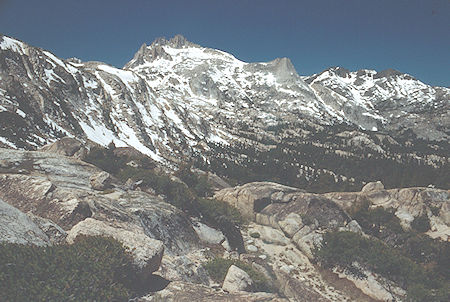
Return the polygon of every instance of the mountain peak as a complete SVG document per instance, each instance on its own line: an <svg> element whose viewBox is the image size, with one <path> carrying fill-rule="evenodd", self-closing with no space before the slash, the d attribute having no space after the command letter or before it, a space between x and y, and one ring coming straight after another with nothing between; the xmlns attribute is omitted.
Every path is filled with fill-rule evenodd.
<svg viewBox="0 0 450 302"><path fill-rule="evenodd" d="M169 39L169 40L164 37L160 37L154 40L150 46L150 48L158 46L168 46L179 49L185 47L196 47L200 46L187 40L183 35L179 34L178 34L173 37Z"/></svg>
<svg viewBox="0 0 450 302"><path fill-rule="evenodd" d="M298 76L294 66L289 58L285 57L282 58L277 58L274 60L268 63L268 64L272 66L273 70L273 71L277 76L277 78L282 79L280 80L292 78L292 76Z"/></svg>
<svg viewBox="0 0 450 302"><path fill-rule="evenodd" d="M388 69L378 72L374 75L374 79L384 78L388 78L393 77L405 75L408 76L408 75L397 70L389 68L390 69ZM410 77L411 79L413 78L411 77Z"/></svg>
<svg viewBox="0 0 450 302"><path fill-rule="evenodd" d="M329 71L332 72L337 75L344 78L349 76L350 75L350 71L348 69L338 66L334 66L329 68L325 71Z"/></svg>

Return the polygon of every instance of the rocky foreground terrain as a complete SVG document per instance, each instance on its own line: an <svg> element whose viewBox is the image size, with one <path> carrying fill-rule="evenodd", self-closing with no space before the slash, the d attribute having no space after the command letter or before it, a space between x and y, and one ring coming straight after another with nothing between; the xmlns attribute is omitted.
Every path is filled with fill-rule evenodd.
<svg viewBox="0 0 450 302"><path fill-rule="evenodd" d="M80 235L113 237L124 245L132 255L138 278L144 281L147 290L133 301L405 301L411 298L411 286L392 275L382 273L370 265L354 261L350 264L359 269L359 275L341 264L326 266L322 265L325 260L317 252L329 233L357 234L393 247L407 247L405 233L417 229L414 236L444 244L443 259L439 264L448 264L448 244L450 233L450 191L421 187L386 190L381 182L368 183L360 192L343 192L320 194L308 193L303 190L269 182L258 182L232 187L211 174L208 181L215 187L214 199L235 207L246 221L238 227L244 249L232 248L231 237L210 223L172 205L170 199L131 179L125 182L93 165L82 160L90 152L86 146L73 139L66 139L37 151L0 149L0 240L4 242L48 246L72 243ZM235 262L225 272L224 280L213 279L215 271L208 269L208 264L219 259ZM383 209L386 219L376 220L367 225L359 209L365 204L370 209ZM257 282L238 266L252 268L266 284L265 292L258 292ZM432 267L438 259L423 260L419 257L414 260L421 265ZM414 226L421 216L429 223L425 229ZM125 164L134 165L137 160L130 160ZM394 222L400 226L396 230L392 226ZM179 179L172 177L178 184L183 182ZM346 252L338 249L336 253Z"/></svg>

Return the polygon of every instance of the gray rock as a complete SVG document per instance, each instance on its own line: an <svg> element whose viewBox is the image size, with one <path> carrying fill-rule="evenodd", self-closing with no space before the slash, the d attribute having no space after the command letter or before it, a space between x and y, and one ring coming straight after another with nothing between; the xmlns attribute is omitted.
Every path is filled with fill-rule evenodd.
<svg viewBox="0 0 450 302"><path fill-rule="evenodd" d="M361 227L356 220L353 220L349 222L346 227L347 227L349 231L354 232L360 234L364 233L363 232Z"/></svg>
<svg viewBox="0 0 450 302"><path fill-rule="evenodd" d="M33 214L52 221L66 231L70 230L73 226L89 217L102 221L126 223L132 228L142 229L148 237L164 242L167 254L182 255L202 247L202 243L193 228L191 222L183 212L157 197L144 192L115 190L110 194L92 189L89 180L92 174L99 172L97 168L76 159L44 152L33 152L4 149L0 148L0 157L12 163L14 167L20 167L26 164L31 174L27 175L15 174L15 170L9 170L4 175L0 170L0 198L24 212Z"/></svg>
<svg viewBox="0 0 450 302"><path fill-rule="evenodd" d="M112 237L121 242L126 247L133 257L134 263L139 269L141 274L146 277L148 276L159 268L163 254L164 248L163 244L161 241L150 238L144 233L142 229L133 228L132 230L127 230L127 226L116 223L112 227L105 222L99 221L91 218L87 218L76 225L68 232L67 241L69 243L73 243L76 237L80 235L95 236L101 236Z"/></svg>
<svg viewBox="0 0 450 302"><path fill-rule="evenodd" d="M255 246L251 244L249 244L246 248L248 252L256 253L258 250L259 249Z"/></svg>
<svg viewBox="0 0 450 302"><path fill-rule="evenodd" d="M60 155L67 156L72 156L76 158L83 159L87 152L86 148L85 148L83 143L76 139L75 138L65 137L53 143L44 146L39 150L42 151Z"/></svg>
<svg viewBox="0 0 450 302"><path fill-rule="evenodd" d="M225 241L225 237L222 232L221 232L202 223L198 222L194 222L193 225L195 231L201 240L209 244L220 244Z"/></svg>
<svg viewBox="0 0 450 302"><path fill-rule="evenodd" d="M22 244L29 244L41 246L50 245L50 241L46 234L24 213L0 199L0 242L6 242Z"/></svg>
<svg viewBox="0 0 450 302"><path fill-rule="evenodd" d="M110 175L108 172L102 171L92 175L89 180L90 180L91 187L95 190L99 190L101 191L107 189L111 187L112 180Z"/></svg>
<svg viewBox="0 0 450 302"><path fill-rule="evenodd" d="M278 223L285 234L290 238L291 238L303 227L303 223L300 215L299 215L295 213L290 213L285 219L278 222Z"/></svg>
<svg viewBox="0 0 450 302"><path fill-rule="evenodd" d="M259 293L239 292L229 293L202 285L185 282L171 282L166 288L156 293L145 296L138 299L139 302L163 301L174 302L190 302L194 301L203 302L209 302L213 301L222 302L238 301L255 302L288 302L288 299L280 298L278 295L269 293Z"/></svg>
<svg viewBox="0 0 450 302"><path fill-rule="evenodd" d="M317 247L319 247L323 239L322 235L315 232L312 232L308 234L303 236L301 236L296 234L293 238L294 243L295 243L299 250L303 252L309 259L314 259L313 250Z"/></svg>
<svg viewBox="0 0 450 302"><path fill-rule="evenodd" d="M279 245L283 246L289 244L290 240L284 236L283 232L280 231L276 229L266 226L256 226L252 229L260 234L260 238L264 243L271 244Z"/></svg>
<svg viewBox="0 0 450 302"><path fill-rule="evenodd" d="M365 185L362 189L361 192L365 192L365 193L369 192L376 191L384 190L384 185L380 182L382 181L378 181L376 182L370 182Z"/></svg>
<svg viewBox="0 0 450 302"><path fill-rule="evenodd" d="M231 265L224 280L222 288L224 290L232 293L242 291L251 291L253 286L253 281L247 273L235 265Z"/></svg>
<svg viewBox="0 0 450 302"><path fill-rule="evenodd" d="M43 218L35 215L31 213L27 213L27 214L40 229L46 234L52 244L60 244L64 243L67 236L67 232L58 225L49 219Z"/></svg>

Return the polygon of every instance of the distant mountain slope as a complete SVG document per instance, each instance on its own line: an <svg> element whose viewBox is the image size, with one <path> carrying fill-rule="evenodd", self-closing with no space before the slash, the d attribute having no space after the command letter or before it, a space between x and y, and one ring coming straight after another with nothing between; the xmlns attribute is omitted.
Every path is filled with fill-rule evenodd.
<svg viewBox="0 0 450 302"><path fill-rule="evenodd" d="M82 62L76 59L61 60L49 52L5 36L0 36L0 145L12 148L34 149L63 136L72 136L83 139L88 139L105 146L112 142L118 147L130 146L162 163L173 163L187 158L200 157L207 163L220 158L244 166L245 152L240 148L244 146L254 148L258 152L268 152L275 147L282 148L294 158L285 164L296 167L315 173L335 174L338 179L350 179L357 176L334 171L330 163L322 164L324 157L318 159L316 155L329 151L342 157L365 157L370 150L382 158L403 164L408 160L422 160L425 165L435 167L448 163L448 141L450 130L450 89L428 86L408 75L393 71L378 72L366 70L351 72L341 68L331 68L319 74L308 77L299 76L288 58L283 58L264 63L245 63L222 51L201 47L178 35L169 40L158 39L148 46L144 44L124 68L119 69L100 62ZM307 157L296 152L306 143L315 147L314 162L307 162ZM421 146L422 152L417 154L417 144Z"/></svg>
<svg viewBox="0 0 450 302"><path fill-rule="evenodd" d="M450 115L450 89L443 87L433 87L425 84L409 75L390 69L379 72L372 70L361 70L354 72L338 67L334 67L317 74L304 78L316 92L329 100L337 100L331 106L336 107L345 112L354 112L354 118L357 119L361 116L371 116L379 121L380 126L374 128L382 128L388 130L396 130L402 128L411 129L421 137L436 140L448 139ZM367 108L366 112L355 112L352 108L358 107ZM324 91L323 86L329 89Z"/></svg>

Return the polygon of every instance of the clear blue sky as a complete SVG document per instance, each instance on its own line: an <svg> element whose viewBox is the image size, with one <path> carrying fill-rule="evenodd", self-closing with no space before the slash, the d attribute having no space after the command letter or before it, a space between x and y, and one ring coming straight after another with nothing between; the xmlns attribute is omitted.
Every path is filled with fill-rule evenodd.
<svg viewBox="0 0 450 302"><path fill-rule="evenodd" d="M0 0L0 33L20 39L32 45L47 49L64 58L75 56L83 60L99 60L121 68L129 60L143 42L150 44L157 36L171 37L179 32L189 40L207 47L217 48L231 53L241 60L249 62L272 60L277 57L290 57L299 74L305 75L319 72L331 66L340 66L353 70L364 68L380 70L392 68L408 73L425 82L433 85L450 86L450 0L312 0L308 1L258 0L198 0L163 1L155 0Z"/></svg>

